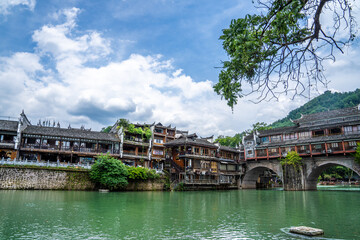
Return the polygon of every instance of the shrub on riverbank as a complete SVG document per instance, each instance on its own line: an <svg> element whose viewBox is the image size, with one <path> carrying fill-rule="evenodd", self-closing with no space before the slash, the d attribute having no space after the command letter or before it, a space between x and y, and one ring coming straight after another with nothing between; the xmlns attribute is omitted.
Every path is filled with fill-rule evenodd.
<svg viewBox="0 0 360 240"><path fill-rule="evenodd" d="M129 173L128 178L129 179L137 181L151 180L160 178L160 175L156 173L156 171L141 167L137 167L129 166L131 167L127 167L128 173Z"/></svg>
<svg viewBox="0 0 360 240"><path fill-rule="evenodd" d="M127 178L129 174L126 166L120 161L108 155L100 155L92 166L89 174L92 181L98 184L102 187L107 188L111 190L120 189L125 187L129 184Z"/></svg>

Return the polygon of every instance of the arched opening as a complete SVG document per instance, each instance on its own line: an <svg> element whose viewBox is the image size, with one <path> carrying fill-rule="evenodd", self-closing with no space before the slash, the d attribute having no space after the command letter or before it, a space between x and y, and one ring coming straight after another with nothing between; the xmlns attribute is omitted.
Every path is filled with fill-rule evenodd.
<svg viewBox="0 0 360 240"><path fill-rule="evenodd" d="M306 183L306 190L316 190L322 186L335 186L339 185L343 186L360 184L360 176L359 172L354 169L349 165L345 164L333 163L328 163L315 168L314 168L307 178Z"/></svg>
<svg viewBox="0 0 360 240"><path fill-rule="evenodd" d="M268 189L280 187L283 187L282 177L279 176L276 172L269 168L265 167L256 167L246 172L242 180L241 185L242 189Z"/></svg>

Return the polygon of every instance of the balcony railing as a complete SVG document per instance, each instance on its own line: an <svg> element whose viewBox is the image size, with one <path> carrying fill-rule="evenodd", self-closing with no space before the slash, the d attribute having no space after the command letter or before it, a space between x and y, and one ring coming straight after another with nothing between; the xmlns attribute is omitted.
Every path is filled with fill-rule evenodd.
<svg viewBox="0 0 360 240"><path fill-rule="evenodd" d="M12 144L16 142L13 140L0 140L0 143L12 143Z"/></svg>
<svg viewBox="0 0 360 240"><path fill-rule="evenodd" d="M216 154L215 153L211 154L202 154L191 151L181 151L179 155L193 155L207 157L205 156L210 157L216 157Z"/></svg>
<svg viewBox="0 0 360 240"><path fill-rule="evenodd" d="M219 184L219 180L213 179L184 179L179 182L181 182L187 184L195 184L212 185L217 185Z"/></svg>
<svg viewBox="0 0 360 240"><path fill-rule="evenodd" d="M66 151L76 152L93 153L102 153L119 154L119 150L115 150L100 148L98 149L81 147L77 146L70 147L66 146L50 145L29 144L28 144L24 144L22 147L22 148L29 149L40 149L47 150Z"/></svg>
<svg viewBox="0 0 360 240"><path fill-rule="evenodd" d="M91 167L92 166L88 163L84 164L80 163L65 163L57 162L43 161L39 162L35 160L30 160L24 159L26 160L21 160L13 159L15 160L1 158L3 159L0 159L0 165L4 165L23 166L32 166L45 167L70 168L68 167L79 168L90 169Z"/></svg>

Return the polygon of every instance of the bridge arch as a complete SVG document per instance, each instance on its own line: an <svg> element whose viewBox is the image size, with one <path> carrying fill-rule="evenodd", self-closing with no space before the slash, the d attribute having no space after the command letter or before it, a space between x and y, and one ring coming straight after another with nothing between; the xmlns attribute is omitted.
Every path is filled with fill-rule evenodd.
<svg viewBox="0 0 360 240"><path fill-rule="evenodd" d="M305 189L308 190L316 190L317 188L317 182L318 178L322 172L331 167L336 166L342 166L350 169L356 173L360 176L360 165L356 163L355 162L353 158L346 158L342 159L330 159L326 161L320 161L315 163L317 164L311 164L313 165L307 167L308 171L306 173Z"/></svg>
<svg viewBox="0 0 360 240"><path fill-rule="evenodd" d="M247 163L247 166L246 171L243 178L242 179L241 184L241 188L244 189L255 189L256 187L256 183L259 177L264 171L269 170L270 170L279 176L282 181L283 181L283 174L281 164L278 162L271 162L267 161L265 162L261 162Z"/></svg>

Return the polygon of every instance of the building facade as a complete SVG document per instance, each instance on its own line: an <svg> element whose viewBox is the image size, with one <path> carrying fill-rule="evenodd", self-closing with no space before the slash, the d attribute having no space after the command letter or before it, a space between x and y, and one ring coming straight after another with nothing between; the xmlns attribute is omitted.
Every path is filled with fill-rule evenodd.
<svg viewBox="0 0 360 240"><path fill-rule="evenodd" d="M336 155L340 154L345 155L354 153L357 145L360 141L360 110L358 106L352 108L340 109L336 110L300 116L302 117L293 121L294 126L260 131L247 136L243 140L243 147L246 161L277 159L286 156L289 151L296 151L301 157L325 156Z"/></svg>
<svg viewBox="0 0 360 240"><path fill-rule="evenodd" d="M172 180L177 180L187 185L232 185L236 186L239 179L243 171L242 165L240 163L240 150L238 149L220 146L211 142L206 138L200 138L195 134L183 134L179 138L165 144L168 153L167 158L169 162Z"/></svg>

